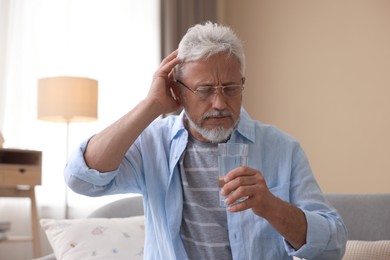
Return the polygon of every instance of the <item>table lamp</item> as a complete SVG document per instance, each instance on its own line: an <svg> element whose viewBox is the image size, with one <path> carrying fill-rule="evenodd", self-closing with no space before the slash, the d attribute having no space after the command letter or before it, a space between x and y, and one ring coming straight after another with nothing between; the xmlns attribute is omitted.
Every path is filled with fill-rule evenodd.
<svg viewBox="0 0 390 260"><path fill-rule="evenodd" d="M66 159L68 159L69 151L69 124L72 122L84 122L97 120L98 82L93 79L78 77L61 76L59 77L51 77L43 78L38 80L38 111L37 116L39 120L58 122L66 122ZM68 217L67 188L65 194L65 215L67 219Z"/></svg>

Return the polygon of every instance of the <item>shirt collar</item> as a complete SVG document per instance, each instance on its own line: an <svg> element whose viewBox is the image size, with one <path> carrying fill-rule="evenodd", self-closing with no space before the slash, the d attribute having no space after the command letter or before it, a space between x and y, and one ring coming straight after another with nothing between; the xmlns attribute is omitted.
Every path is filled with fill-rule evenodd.
<svg viewBox="0 0 390 260"><path fill-rule="evenodd" d="M180 114L178 116L174 116L171 118L175 118L174 120L172 129L171 134L171 140L172 140L178 136L180 136L182 133L188 131L185 129L184 122L184 116L185 114L183 109Z"/></svg>
<svg viewBox="0 0 390 260"><path fill-rule="evenodd" d="M254 143L255 141L255 121L252 120L249 115L243 107L241 107L240 120L236 130L237 132L250 141Z"/></svg>

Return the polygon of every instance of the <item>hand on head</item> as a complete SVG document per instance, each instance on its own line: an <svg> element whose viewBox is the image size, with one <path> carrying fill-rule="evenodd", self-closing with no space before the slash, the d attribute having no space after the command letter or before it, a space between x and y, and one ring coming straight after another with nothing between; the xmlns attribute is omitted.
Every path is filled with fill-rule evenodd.
<svg viewBox="0 0 390 260"><path fill-rule="evenodd" d="M153 100L153 102L159 105L161 110L161 114L174 112L181 107L181 102L179 101L177 89L176 85L173 78L173 70L176 65L180 63L178 56L177 58L178 51L176 50L164 58L156 72L154 73L152 82L147 98Z"/></svg>

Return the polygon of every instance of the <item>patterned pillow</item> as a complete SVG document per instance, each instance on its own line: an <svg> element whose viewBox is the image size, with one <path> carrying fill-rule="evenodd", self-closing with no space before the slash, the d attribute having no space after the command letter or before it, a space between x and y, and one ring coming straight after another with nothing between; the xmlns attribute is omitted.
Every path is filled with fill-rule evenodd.
<svg viewBox="0 0 390 260"><path fill-rule="evenodd" d="M347 245L345 254L342 260L386 260L390 259L390 240L370 241L365 241L351 240L347 241Z"/></svg>
<svg viewBox="0 0 390 260"><path fill-rule="evenodd" d="M85 260L92 259L96 260L105 259L127 260L130 259L143 259L144 227L144 216L137 216L126 218L96 218L74 219L59 220L51 219L41 219L40 222L42 227L45 231L51 246L57 259L66 260L70 260L81 259Z"/></svg>

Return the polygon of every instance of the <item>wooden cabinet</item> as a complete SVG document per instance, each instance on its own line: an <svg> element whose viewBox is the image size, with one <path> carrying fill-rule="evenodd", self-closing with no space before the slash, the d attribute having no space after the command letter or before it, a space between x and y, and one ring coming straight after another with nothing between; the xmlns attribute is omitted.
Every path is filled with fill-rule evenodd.
<svg viewBox="0 0 390 260"><path fill-rule="evenodd" d="M10 149L0 149L0 197L26 197L30 198L31 204L32 237L10 237L5 240L1 240L0 242L19 242L32 241L33 245L34 255L35 258L41 255L39 232L38 218L35 195L35 186L41 184L41 177L42 153L39 151L26 150Z"/></svg>
<svg viewBox="0 0 390 260"><path fill-rule="evenodd" d="M37 151L31 151L11 149L0 149L0 187L15 187L19 185L28 185L33 186L41 184L41 152Z"/></svg>

